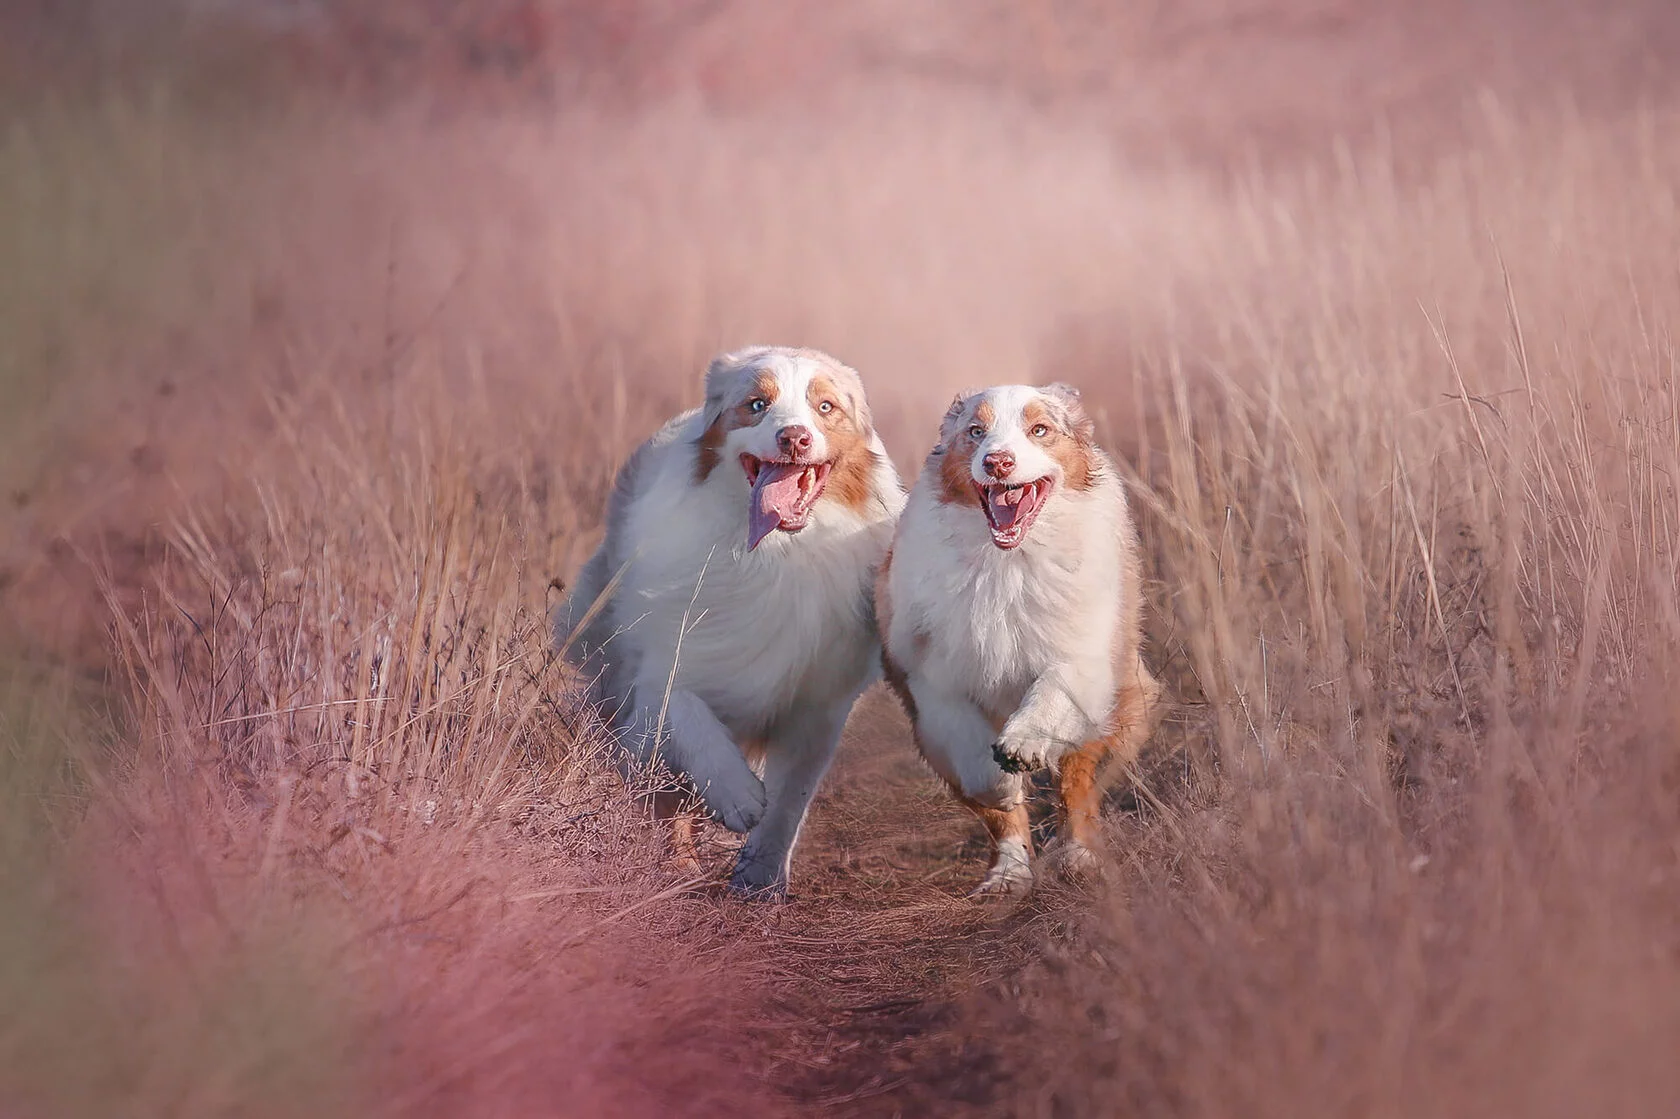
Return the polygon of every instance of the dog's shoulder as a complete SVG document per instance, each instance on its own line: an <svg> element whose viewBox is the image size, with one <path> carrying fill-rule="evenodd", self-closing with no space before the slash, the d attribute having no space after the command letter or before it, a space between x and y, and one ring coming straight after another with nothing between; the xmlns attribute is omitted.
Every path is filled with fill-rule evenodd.
<svg viewBox="0 0 1680 1119"><path fill-rule="evenodd" d="M627 540L632 509L639 495L646 489L662 455L670 453L700 411L696 408L673 418L631 451L617 470L605 501L603 535L595 550L574 577L550 616L555 647L567 650L570 660L581 656L586 645L596 643L601 635L588 630L602 615L602 600L609 592L625 559L636 550Z"/></svg>
<svg viewBox="0 0 1680 1119"><path fill-rule="evenodd" d="M1101 483L1095 488L1101 499L1099 509L1109 531L1121 550L1124 565L1129 568L1135 565L1140 547L1136 522L1132 514L1130 487L1114 456L1100 448L1093 448L1093 459L1100 473Z"/></svg>
<svg viewBox="0 0 1680 1119"><path fill-rule="evenodd" d="M671 457L681 455L701 411L697 407L672 418L628 455L616 474L607 498L604 517L606 534L604 544L610 558L620 552L629 528L632 508L657 474Z"/></svg>

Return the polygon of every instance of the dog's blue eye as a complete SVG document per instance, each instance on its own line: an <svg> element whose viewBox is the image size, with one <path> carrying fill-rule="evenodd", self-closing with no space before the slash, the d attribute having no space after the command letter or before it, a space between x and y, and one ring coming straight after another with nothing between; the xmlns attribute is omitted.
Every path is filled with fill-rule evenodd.
<svg viewBox="0 0 1680 1119"><path fill-rule="evenodd" d="M761 398L756 398L748 402L748 406L750 411L754 414L762 413L767 407L767 402Z"/></svg>
<svg viewBox="0 0 1680 1119"><path fill-rule="evenodd" d="M819 412L823 414L827 414L832 412L834 408L834 404L830 401L822 401L819 406Z"/></svg>
<svg viewBox="0 0 1680 1119"><path fill-rule="evenodd" d="M986 433L985 428L981 425L975 424L970 426L969 430L969 434L972 438L979 439L983 437Z"/></svg>

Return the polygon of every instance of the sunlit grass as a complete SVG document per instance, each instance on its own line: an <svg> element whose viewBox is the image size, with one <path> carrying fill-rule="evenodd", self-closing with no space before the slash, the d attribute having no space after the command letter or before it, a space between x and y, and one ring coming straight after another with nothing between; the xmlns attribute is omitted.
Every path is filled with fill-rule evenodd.
<svg viewBox="0 0 1680 1119"><path fill-rule="evenodd" d="M1034 1109L1188 1114L1526 1112L1549 1100L1651 1104L1670 1098L1654 1057L1674 1036L1674 736L1666 689L1680 618L1676 600L1676 121L1659 111L1621 121L1471 112L1460 154L1417 168L1381 149L1335 150L1307 166L1217 182L1193 170L1136 173L1093 136L989 105L940 102L810 135L749 117L718 121L694 110L444 123L283 107L236 130L169 106L43 118L0 143L0 250L8 260L0 390L32 405L9 413L33 523L95 586L108 670L93 699L32 677L5 710L3 868L21 903L0 914L0 1100L86 1114L315 1113L443 1100L477 1069L499 1091L543 981L587 993L542 1026L611 1050L706 1014L746 986L726 965L748 946L674 874L544 645L549 585L589 553L610 473L639 437L693 398L711 352L749 340L821 344L862 368L901 471L914 470L950 391L969 384L1053 377L1079 383L1128 467L1150 555L1150 656L1179 701L1133 785L1142 811L1115 821L1113 879L1095 901L1043 899L1019 921L1021 941L1053 962L1004 985L1027 997L953 1019L952 1037L1006 1038L1000 1097ZM364 1026L444 1037L444 1067L369 1072ZM23 639L52 565L37 563L11 609ZM368 978L381 953L410 962L392 997ZM436 1022L382 1019L379 999L433 1008ZM407 1074L406 1091L367 1105L364 1081ZM106 532L143 538L138 560L113 561ZM967 949L954 942L943 970L961 990ZM913 920L936 947L944 909ZM86 480L44 466L106 462ZM148 488L124 480L140 460L156 463Z"/></svg>

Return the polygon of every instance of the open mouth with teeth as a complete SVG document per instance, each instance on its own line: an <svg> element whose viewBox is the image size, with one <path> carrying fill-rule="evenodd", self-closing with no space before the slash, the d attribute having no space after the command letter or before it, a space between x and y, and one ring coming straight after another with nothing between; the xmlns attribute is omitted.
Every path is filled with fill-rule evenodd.
<svg viewBox="0 0 1680 1119"><path fill-rule="evenodd" d="M766 460L742 453L740 460L752 490L750 499L748 546L751 551L773 531L797 532L807 526L814 504L823 493L832 464Z"/></svg>
<svg viewBox="0 0 1680 1119"><path fill-rule="evenodd" d="M994 543L1000 549L1012 549L1021 545L1047 500L1054 483L1052 478L1047 477L1023 484L1004 484L974 485L987 518Z"/></svg>

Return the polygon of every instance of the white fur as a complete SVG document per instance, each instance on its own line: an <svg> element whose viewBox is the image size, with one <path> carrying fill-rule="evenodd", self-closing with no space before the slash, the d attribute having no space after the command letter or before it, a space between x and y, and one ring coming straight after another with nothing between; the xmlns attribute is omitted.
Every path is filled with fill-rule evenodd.
<svg viewBox="0 0 1680 1119"><path fill-rule="evenodd" d="M1029 437L1023 418L1023 410L1030 400L1042 398L1042 391L1034 387L1021 385L1006 385L987 390L984 396L992 405L997 417L971 459L970 474L977 483L984 484L995 481L983 468L985 455L999 451L1007 451L1015 457L1017 467L1008 480L1012 483L1024 483L1059 475L1061 468L1057 462ZM966 414L972 418L972 404Z"/></svg>
<svg viewBox="0 0 1680 1119"><path fill-rule="evenodd" d="M889 679L913 715L922 756L981 814L994 838L993 863L975 894L1014 893L1032 883L1024 776L1005 771L999 760L1054 766L1073 750L1094 761L1115 754L1129 761L1148 734L1159 688L1140 660L1139 547L1116 466L1093 442L1090 422L1071 387L1008 385L957 398L943 420L939 443L926 460L898 525L888 570L877 589ZM994 533L979 491L998 484L984 460L1005 451L1013 463L996 463L1008 487L1044 482L1037 517L1023 534L1013 526ZM1089 774L1076 775L1077 805L1063 799L1065 831L1057 860L1068 873L1088 873L1097 861L1091 851Z"/></svg>
<svg viewBox="0 0 1680 1119"><path fill-rule="evenodd" d="M995 547L979 508L940 504L938 479L924 476L913 488L900 525L888 582L893 609L888 644L904 665L919 711L935 703L973 712L964 725L951 713L918 724L933 748L952 755L949 765L964 775L964 795L999 808L1019 800L1019 791L998 797L1007 776L991 758L992 737L981 708L1012 711L996 741L1007 752L1030 764L1050 763L1098 734L1111 714L1118 686L1114 652L1121 581L1118 535L1125 522L1125 496L1111 470L1095 488L1082 494L1057 488L1023 545L1009 552ZM927 634L926 651L915 655L915 633Z"/></svg>
<svg viewBox="0 0 1680 1119"><path fill-rule="evenodd" d="M1018 839L1005 838L997 844L994 861L982 881L972 893L975 897L1022 893L1029 889L1033 881L1030 852L1026 843Z"/></svg>
<svg viewBox="0 0 1680 1119"><path fill-rule="evenodd" d="M749 453L760 459L776 459L780 456L776 441L776 431L791 425L803 426L813 434L813 446L809 456L816 461L828 458L827 439L806 393L813 377L829 370L794 351L766 352L754 367L774 370L780 388L776 400L769 405L762 420L755 426L735 433L734 453Z"/></svg>
<svg viewBox="0 0 1680 1119"><path fill-rule="evenodd" d="M910 495L896 537L888 582L892 614L886 645L904 670L920 716L918 728L931 764L971 798L994 808L1019 803L1022 781L1005 773L992 758L993 737L982 710L1011 711L995 745L1029 765L1050 764L1103 731L1112 713L1118 686L1115 644L1119 636L1124 536L1130 527L1124 488L1107 456L1092 448L1096 484L1082 493L1058 484L1022 546L999 550L976 503L941 503L938 455L931 456ZM970 472L979 480L983 455L1001 447L1012 450L1019 464L1011 482L1061 476L1061 466L1026 439L1021 424L1021 407L1042 390L1008 385L974 396L959 422L965 422L981 399L991 400L998 420L974 454Z"/></svg>
<svg viewBox="0 0 1680 1119"><path fill-rule="evenodd" d="M818 371L840 378L868 423L856 374L820 352L757 347L724 356L708 371L708 405L672 419L627 462L616 485L606 537L555 616L555 636L570 660L595 677L594 696L632 759L644 765L659 757L690 780L716 818L734 831L750 832L731 883L741 891L785 890L790 857L811 798L830 762L852 703L880 670L870 588L904 499L899 479L877 435L868 436L875 459L872 498L860 513L825 492L801 533L773 532L753 550L746 548L750 487L737 459L743 452L774 459L776 429L802 423L817 436L813 459L829 452L804 391ZM727 405L732 376L770 369L778 379L778 399L758 425L731 431L715 468L703 482L695 481L697 446L711 418ZM749 741L763 746L762 777L750 768L741 746Z"/></svg>

